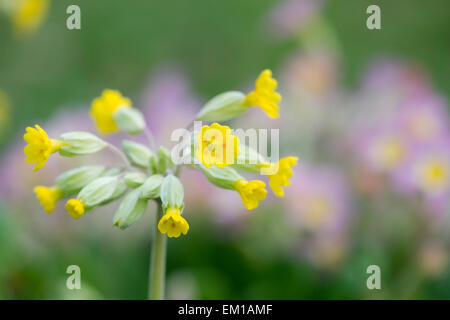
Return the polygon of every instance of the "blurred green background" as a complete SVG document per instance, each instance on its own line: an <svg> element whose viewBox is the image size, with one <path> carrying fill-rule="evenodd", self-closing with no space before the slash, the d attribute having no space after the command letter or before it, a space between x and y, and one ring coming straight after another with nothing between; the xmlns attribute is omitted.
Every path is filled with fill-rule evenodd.
<svg viewBox="0 0 450 320"><path fill-rule="evenodd" d="M25 37L15 37L7 15L0 16L0 89L8 95L11 102L10 119L3 132L0 147L4 156L20 140L26 126L49 119L61 109L73 108L87 111L90 101L105 88L117 88L134 100L144 91L149 75L161 66L173 63L180 67L191 82L192 91L203 101L224 90L239 88L248 83L264 68L279 69L294 50L303 50L295 37L273 37L267 15L280 1L270 0L184 1L58 0L51 2L48 16L34 33ZM352 231L358 239L345 261L332 270L319 268L291 253L288 234L279 235L277 215L281 207L271 204L244 218L247 228L244 233L224 228L212 223L208 213L191 216L189 236L170 240L167 265L169 298L244 299L450 298L450 274L446 268L436 277L422 277L412 263L408 251L409 233L399 240L380 244L379 239L370 239L360 227ZM40 209L25 213L3 198L0 216L0 299L91 298L122 299L145 299L146 295L151 238L151 217L144 217L142 225L122 232L111 227L109 217L96 216L98 223L71 221L58 225ZM419 65L428 72L434 87L448 100L450 93L450 18L450 2L443 0L400 0L394 1L338 0L325 2L321 15L335 35L339 47L343 88L355 89L371 59L386 54ZM365 268L371 264L383 265L383 290L367 290ZM82 289L79 293L65 289L66 269L69 264L80 265L82 272ZM66 29L66 7L74 2L81 7L82 30ZM366 28L366 7L375 3L381 7L382 29L371 31ZM26 220L27 214L42 218L43 230ZM72 231L77 229L77 236L66 235L66 226ZM33 196L30 187L29 200Z"/></svg>

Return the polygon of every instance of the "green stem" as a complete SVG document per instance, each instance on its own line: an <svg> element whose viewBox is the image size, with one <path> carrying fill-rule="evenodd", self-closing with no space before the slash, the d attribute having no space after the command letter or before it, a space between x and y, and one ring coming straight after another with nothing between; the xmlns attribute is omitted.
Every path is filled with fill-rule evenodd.
<svg viewBox="0 0 450 320"><path fill-rule="evenodd" d="M151 261L150 265L149 288L149 299L154 300L164 300L165 282L166 253L167 243L167 239L166 235L161 233L158 229L158 221L162 218L163 214L162 205L160 201L157 202L158 206L157 213L154 225L154 237L152 245Z"/></svg>

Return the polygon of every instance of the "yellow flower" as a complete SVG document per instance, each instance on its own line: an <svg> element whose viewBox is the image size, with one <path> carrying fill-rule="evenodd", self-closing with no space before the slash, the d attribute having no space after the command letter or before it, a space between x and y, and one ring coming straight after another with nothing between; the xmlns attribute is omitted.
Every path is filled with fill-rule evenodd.
<svg viewBox="0 0 450 320"><path fill-rule="evenodd" d="M250 210L254 209L258 207L258 201L262 201L265 199L267 192L265 189L265 183L258 180L248 181L244 179L240 179L236 181L235 186L236 191L240 194L242 202L247 209Z"/></svg>
<svg viewBox="0 0 450 320"><path fill-rule="evenodd" d="M260 75L256 81L255 90L249 93L246 97L242 105L248 107L254 106L259 107L266 112L267 115L272 118L278 118L279 114L278 112L279 108L278 104L281 100L281 95L275 91L277 86L277 82L272 76L271 70L265 69Z"/></svg>
<svg viewBox="0 0 450 320"><path fill-rule="evenodd" d="M214 123L210 126L204 125L198 134L197 139L196 157L201 161L206 168L210 168L212 165L216 165L217 167L222 168L231 165L235 162L235 158L240 154L239 145L240 141L237 137L231 134L231 129L227 126L222 126L218 123Z"/></svg>
<svg viewBox="0 0 450 320"><path fill-rule="evenodd" d="M44 19L47 13L49 5L49 0L18 0L19 4L13 14L13 24L14 28L18 34L24 34L33 32L37 29Z"/></svg>
<svg viewBox="0 0 450 320"><path fill-rule="evenodd" d="M159 220L158 227L159 231L163 234L167 233L167 237L179 237L182 232L185 236L189 230L189 226L187 222L180 214L180 210L177 208L170 208L170 207L166 210L166 214Z"/></svg>
<svg viewBox="0 0 450 320"><path fill-rule="evenodd" d="M102 92L102 96L97 98L93 100L90 112L91 117L95 120L96 125L99 131L103 134L108 134L118 132L119 128L115 121L113 117L114 113L121 107L131 108L131 100L127 98L122 96L120 92L115 90L106 89Z"/></svg>
<svg viewBox="0 0 450 320"><path fill-rule="evenodd" d="M68 212L69 215L76 219L80 219L83 215L85 211L85 207L81 199L72 199L67 202L65 207Z"/></svg>
<svg viewBox="0 0 450 320"><path fill-rule="evenodd" d="M279 160L278 165L278 171L274 174L269 176L269 184L275 195L279 197L284 197L284 192L282 187L290 185L289 177L290 179L293 173L291 168L297 164L298 158L290 156L291 157L286 157ZM275 164L271 166L276 166Z"/></svg>
<svg viewBox="0 0 450 320"><path fill-rule="evenodd" d="M57 188L56 186L50 187L40 186L33 188L37 198L46 212L49 213L53 212L56 206L57 201L61 199L63 195L62 191Z"/></svg>
<svg viewBox="0 0 450 320"><path fill-rule="evenodd" d="M63 144L62 141L50 139L47 134L40 126L36 125L35 128L29 127L26 128L27 133L24 136L24 140L29 143L24 149L24 153L27 155L26 162L31 163L37 163L32 170L36 171L42 168L45 164L48 158L51 154L56 152L60 149Z"/></svg>

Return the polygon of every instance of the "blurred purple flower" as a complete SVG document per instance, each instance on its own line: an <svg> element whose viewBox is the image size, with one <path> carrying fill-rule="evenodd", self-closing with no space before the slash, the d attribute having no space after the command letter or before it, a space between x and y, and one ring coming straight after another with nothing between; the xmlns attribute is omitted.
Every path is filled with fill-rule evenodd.
<svg viewBox="0 0 450 320"><path fill-rule="evenodd" d="M145 115L150 130L155 137L158 144L162 144L167 146L174 145L170 138L173 130L179 128L184 128L193 121L199 108L201 105L198 100L192 93L189 82L181 72L174 68L168 68L156 72L150 79L147 87L141 99L141 108Z"/></svg>
<svg viewBox="0 0 450 320"><path fill-rule="evenodd" d="M450 139L445 140L447 141L430 146L416 146L414 151L408 162L399 170L395 176L395 185L398 190L405 194L414 194L418 192L422 195L430 212L438 214L445 211L450 208Z"/></svg>
<svg viewBox="0 0 450 320"><path fill-rule="evenodd" d="M409 141L404 133L395 126L390 124L385 124L378 127L370 128L365 128L358 131L352 132L350 137L353 153L362 166L374 172L381 173L392 173L406 162L410 152L410 148Z"/></svg>
<svg viewBox="0 0 450 320"><path fill-rule="evenodd" d="M286 199L289 210L288 219L297 225L320 234L340 234L346 232L353 212L352 196L348 185L341 172L336 169L329 167L315 167L303 164L299 164L294 170L291 186L286 189Z"/></svg>
<svg viewBox="0 0 450 320"><path fill-rule="evenodd" d="M439 141L447 136L449 132L449 117L448 110L443 100L435 94L426 94L419 96L415 95L403 104L394 115L395 121L398 122L398 126L409 136L414 143L423 143L428 144L439 143Z"/></svg>
<svg viewBox="0 0 450 320"><path fill-rule="evenodd" d="M283 37L290 36L298 32L309 23L313 20L323 7L323 1L319 0L285 0L276 6L272 11L269 18L272 27L274 28L278 35Z"/></svg>

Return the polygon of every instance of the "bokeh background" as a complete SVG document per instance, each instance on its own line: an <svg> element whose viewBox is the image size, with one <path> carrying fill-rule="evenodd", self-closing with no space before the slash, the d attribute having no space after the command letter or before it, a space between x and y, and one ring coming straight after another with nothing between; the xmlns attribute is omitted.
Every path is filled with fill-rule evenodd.
<svg viewBox="0 0 450 320"><path fill-rule="evenodd" d="M110 154L78 159L51 158L45 168L35 174L24 160L22 136L27 125L41 124L52 137L69 130L96 131L87 113L91 102L105 88L118 89L143 111L159 142L170 146L169 133L175 128L184 127L207 100L220 92L231 90L248 91L261 69L272 68L282 94L281 119L271 120L256 108L230 124L236 127L280 128L281 154L300 157L285 198L269 197L257 210L246 212L237 194L210 186L199 173L185 169L181 177L186 189L186 215L191 227L187 236L168 241L167 297L174 299L450 299L450 277L448 261L450 214L450 151L449 108L450 86L450 2L443 0L376 0L318 1L314 0L140 1L103 0L89 1L0 0L0 299L146 299L154 206L137 224L124 231L111 226L115 203L77 221L68 216L61 205L51 216L45 213L31 191L36 184L51 185L57 174L84 162L106 162ZM81 7L82 30L66 29L66 8L75 2ZM73 264L81 267L82 290L66 290L66 267ZM372 4L380 5L382 30L366 29L367 7ZM381 267L382 290L368 290L366 269L370 264ZM28 1L34 2L36 11L21 15L20 9Z"/></svg>

